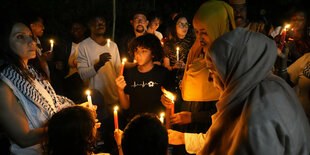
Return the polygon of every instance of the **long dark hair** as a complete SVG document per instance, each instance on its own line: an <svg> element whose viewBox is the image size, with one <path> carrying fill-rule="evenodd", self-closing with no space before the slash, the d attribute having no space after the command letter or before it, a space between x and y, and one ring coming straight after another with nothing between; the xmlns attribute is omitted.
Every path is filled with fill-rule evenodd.
<svg viewBox="0 0 310 155"><path fill-rule="evenodd" d="M80 155L86 155L94 151L95 143L97 139L97 136L93 134L95 123L95 119L96 117L94 112L88 109L81 106L74 106L63 109L51 117L47 124L47 132L45 132L46 142L44 146L44 151L49 155L65 155L69 154Z"/></svg>
<svg viewBox="0 0 310 155"><path fill-rule="evenodd" d="M1 60L0 67L0 72L5 68L9 66L12 66L16 71L20 73L22 77L26 79L27 81L32 82L31 78L34 78L34 74L33 76L26 68L24 63L20 57L12 51L9 41L10 35L12 31L13 26L18 23L25 23L24 21L20 20L8 20L2 26L1 30L1 34L0 47L1 48L0 53L0 62ZM43 79L47 79L47 75L46 74L43 70L40 64L40 61L37 57L33 59L28 61L28 64L32 66Z"/></svg>
<svg viewBox="0 0 310 155"><path fill-rule="evenodd" d="M188 22L189 25L190 25L190 21L189 21L187 16L181 13L179 13L173 20L171 25L169 26L168 39L169 40L171 40L175 42L179 40L178 36L177 35L176 29L177 23L180 18L186 18ZM189 37L187 36L192 35L191 29L190 26L188 28L188 31L185 37Z"/></svg>

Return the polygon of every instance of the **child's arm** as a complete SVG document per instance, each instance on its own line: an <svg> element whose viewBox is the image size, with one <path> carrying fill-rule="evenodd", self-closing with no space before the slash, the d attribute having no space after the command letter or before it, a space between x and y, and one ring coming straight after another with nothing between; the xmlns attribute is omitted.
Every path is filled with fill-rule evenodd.
<svg viewBox="0 0 310 155"><path fill-rule="evenodd" d="M116 81L117 90L122 108L127 110L130 106L129 99L129 95L127 95L124 91L125 86L127 85L125 80L124 77L125 76L118 76L120 77L116 78L115 83Z"/></svg>

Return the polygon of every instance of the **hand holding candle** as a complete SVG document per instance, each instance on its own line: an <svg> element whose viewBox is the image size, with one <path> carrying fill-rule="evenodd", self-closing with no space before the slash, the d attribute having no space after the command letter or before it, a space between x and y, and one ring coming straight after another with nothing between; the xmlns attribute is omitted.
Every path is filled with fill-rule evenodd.
<svg viewBox="0 0 310 155"><path fill-rule="evenodd" d="M165 96L170 99L172 103L171 110L171 115L175 114L174 113L174 104L175 96L173 94L162 87L161 88L161 89Z"/></svg>
<svg viewBox="0 0 310 155"><path fill-rule="evenodd" d="M52 38L50 41L50 51L53 51L54 41Z"/></svg>
<svg viewBox="0 0 310 155"><path fill-rule="evenodd" d="M119 129L118 122L118 106L115 106L114 109L114 120L115 130L118 129Z"/></svg>
<svg viewBox="0 0 310 155"><path fill-rule="evenodd" d="M86 90L87 98L90 110L91 109L93 109L92 100L90 94L91 93L90 90Z"/></svg>
<svg viewBox="0 0 310 155"><path fill-rule="evenodd" d="M287 30L288 27L289 29L290 25L285 25L285 26L282 33L281 40L281 44L284 44Z"/></svg>
<svg viewBox="0 0 310 155"><path fill-rule="evenodd" d="M123 76L124 66L127 60L128 59L124 58L122 60L120 74L119 72L119 76Z"/></svg>

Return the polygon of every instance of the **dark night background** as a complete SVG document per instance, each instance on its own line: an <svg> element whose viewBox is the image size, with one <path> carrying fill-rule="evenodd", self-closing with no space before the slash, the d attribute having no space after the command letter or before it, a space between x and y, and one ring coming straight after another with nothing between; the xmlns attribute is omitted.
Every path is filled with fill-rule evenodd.
<svg viewBox="0 0 310 155"><path fill-rule="evenodd" d="M1 3L0 8L2 12L1 17L1 24L4 24L9 18L16 17L23 17L33 13L39 14L44 20L45 29L43 38L40 39L42 43L48 44L48 40L51 38L55 38L55 48L60 41L67 38L69 34L72 21L77 20L84 21L85 25L89 16L95 13L104 15L107 21L107 36L111 38L112 31L113 9L113 0L2 0ZM131 31L131 27L129 23L129 16L133 11L138 10L147 11L145 12L155 11L161 14L163 19L163 24L159 27L159 31L163 33L167 25L167 22L172 12L182 12L188 16L190 21L191 20L196 11L202 3L207 0L116 0L116 31L115 33L116 39ZM266 14L273 26L277 26L283 24L287 12L293 5L299 5L307 7L306 0L247 0L248 8L248 17L257 15L261 9L265 9L268 13ZM0 146L5 146L9 144L4 144L0 139ZM0 150L0 154L3 154L3 150Z"/></svg>
<svg viewBox="0 0 310 155"><path fill-rule="evenodd" d="M113 9L113 0L36 0L38 1L30 0L9 0L1 3L1 9L4 14L0 15L6 18L17 16L24 16L31 12L39 13L44 19L45 31L41 42L47 42L50 37L56 38L56 45L57 43L57 38L63 38L69 34L69 29L73 20L87 21L89 15L96 13L102 14L107 20L107 36L111 38L112 31ZM171 12L182 12L189 16L190 20L196 11L202 3L207 0L116 0L116 34L115 32L116 39L131 29L129 22L129 16L134 10L153 11L157 11L163 16L163 23L159 28L159 32L164 32L168 18ZM258 13L260 9L265 9L267 12L267 16L275 27L276 26L280 25L285 17L285 12L293 5L305 5L306 0L247 0L248 6L248 16L252 16Z"/></svg>

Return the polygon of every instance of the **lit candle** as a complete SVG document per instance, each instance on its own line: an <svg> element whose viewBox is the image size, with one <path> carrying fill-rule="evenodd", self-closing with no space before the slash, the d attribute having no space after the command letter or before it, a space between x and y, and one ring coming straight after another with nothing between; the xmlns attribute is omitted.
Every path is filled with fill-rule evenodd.
<svg viewBox="0 0 310 155"><path fill-rule="evenodd" d="M290 25L285 25L285 26L282 33L281 39L281 43L284 44L287 30L288 27L289 29Z"/></svg>
<svg viewBox="0 0 310 155"><path fill-rule="evenodd" d="M162 123L163 125L164 123L164 119L165 113L163 111L160 115L160 120Z"/></svg>
<svg viewBox="0 0 310 155"><path fill-rule="evenodd" d="M114 109L114 120L115 130L118 129L119 129L118 122L118 111L117 113L118 109L118 106L115 106Z"/></svg>
<svg viewBox="0 0 310 155"><path fill-rule="evenodd" d="M110 41L112 40L108 39L107 40L107 47L110 47Z"/></svg>
<svg viewBox="0 0 310 155"><path fill-rule="evenodd" d="M171 110L171 115L175 114L174 113L174 108L175 110L174 106L175 108L174 104L175 105L174 103L175 97L173 94L162 87L161 88L161 89L165 96L170 99L172 103Z"/></svg>
<svg viewBox="0 0 310 155"><path fill-rule="evenodd" d="M119 72L119 76L122 76L123 74L124 66L127 60L128 59L124 58L122 60L120 74Z"/></svg>
<svg viewBox="0 0 310 155"><path fill-rule="evenodd" d="M173 95L171 99L172 103L171 110L171 115L175 114L174 113L175 107L174 99L174 97Z"/></svg>
<svg viewBox="0 0 310 155"><path fill-rule="evenodd" d="M50 51L53 51L54 42L55 41L51 39L50 42Z"/></svg>
<svg viewBox="0 0 310 155"><path fill-rule="evenodd" d="M90 90L86 90L87 98L90 110L91 109L93 108L92 101L90 94L91 93Z"/></svg>
<svg viewBox="0 0 310 155"><path fill-rule="evenodd" d="M177 47L176 50L176 58L178 62L179 60L179 47Z"/></svg>

